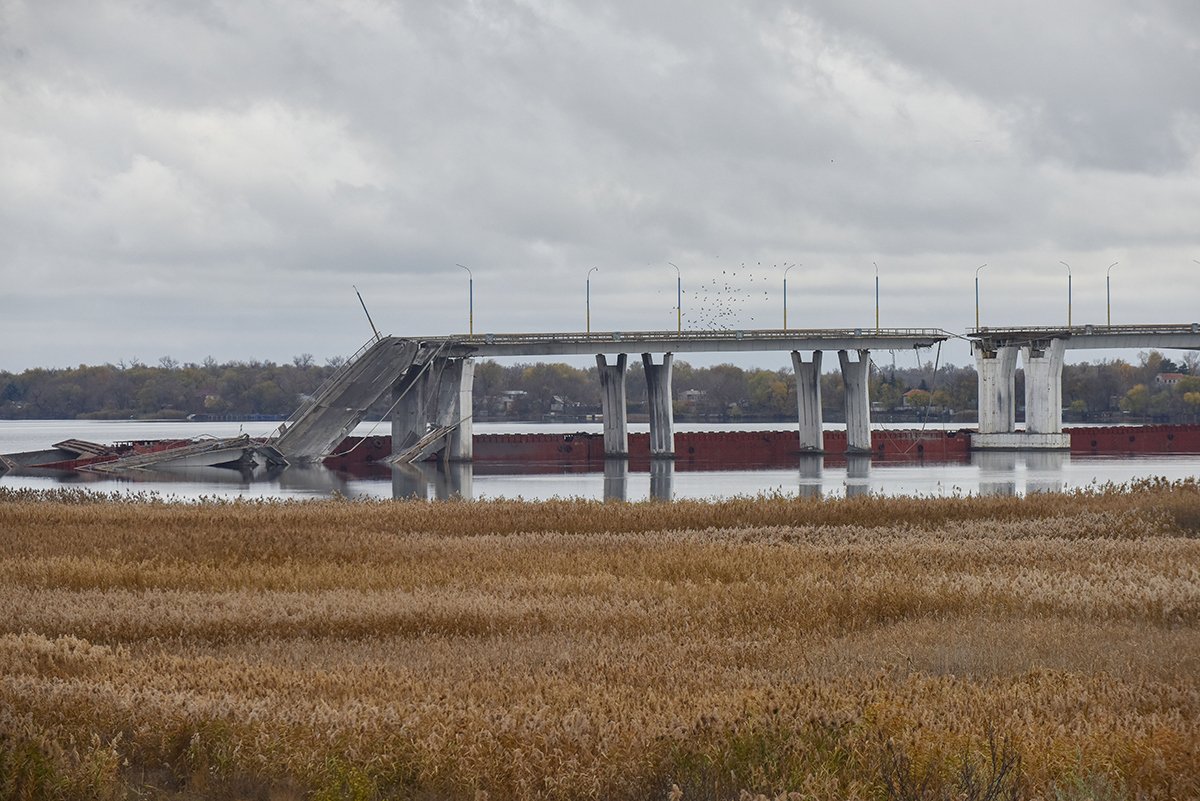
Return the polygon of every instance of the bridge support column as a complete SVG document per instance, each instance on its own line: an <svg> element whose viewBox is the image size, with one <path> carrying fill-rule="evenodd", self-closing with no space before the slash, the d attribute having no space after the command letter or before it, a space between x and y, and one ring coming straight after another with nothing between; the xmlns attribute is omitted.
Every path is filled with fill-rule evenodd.
<svg viewBox="0 0 1200 801"><path fill-rule="evenodd" d="M450 461L471 461L473 454L473 390L474 360L470 358L443 359L445 365L434 365L442 368L434 371L440 376L436 422L440 426L458 425L446 437L445 457Z"/></svg>
<svg viewBox="0 0 1200 801"><path fill-rule="evenodd" d="M981 435L1012 433L1015 429L1015 374L1017 351L1016 346L1002 346L992 350L982 348L978 343L974 343L973 348L977 366L979 419L978 430Z"/></svg>
<svg viewBox="0 0 1200 801"><path fill-rule="evenodd" d="M1052 338L1046 348L1025 347L1021 349L1025 372L1025 429L1027 433L1062 433L1061 401L1062 391L1062 375L1065 340Z"/></svg>
<svg viewBox="0 0 1200 801"><path fill-rule="evenodd" d="M845 409L847 432L847 453L871 453L870 425L869 378L870 357L868 350L858 350L858 362L850 360L848 350L839 350L839 358L845 390Z"/></svg>
<svg viewBox="0 0 1200 801"><path fill-rule="evenodd" d="M813 453L823 452L823 425L821 401L820 372L822 357L822 351L814 351L810 362L804 362L802 355L794 350L791 355L796 378L799 428L799 446L801 451Z"/></svg>
<svg viewBox="0 0 1200 801"><path fill-rule="evenodd" d="M447 434L442 448L442 458L451 461L470 461L473 453L473 435L472 412L474 361L468 358L454 359L436 358L423 368L414 364L401 378L393 388L394 408L392 412L392 454L398 454L415 444L429 429L430 424L441 426L457 425L456 429Z"/></svg>
<svg viewBox="0 0 1200 801"><path fill-rule="evenodd" d="M413 364L393 387L393 397L394 407L391 414L392 428L392 454L399 454L414 444L426 433L429 420L427 408L432 366L424 368Z"/></svg>
<svg viewBox="0 0 1200 801"><path fill-rule="evenodd" d="M618 354L615 365L608 365L603 353L596 356L601 388L604 440L604 451L606 458L628 457L628 444L626 402L626 387L625 383L627 359L626 353Z"/></svg>
<svg viewBox="0 0 1200 801"><path fill-rule="evenodd" d="M673 401L671 378L673 357L671 353L664 354L662 364L654 365L651 353L643 353L642 358L648 393L649 427L649 449L651 458L674 458Z"/></svg>

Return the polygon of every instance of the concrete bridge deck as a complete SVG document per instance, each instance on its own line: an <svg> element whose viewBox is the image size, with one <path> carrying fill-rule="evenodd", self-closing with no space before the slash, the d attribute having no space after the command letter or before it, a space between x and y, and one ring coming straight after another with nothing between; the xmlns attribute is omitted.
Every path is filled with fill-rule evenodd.
<svg viewBox="0 0 1200 801"><path fill-rule="evenodd" d="M1007 346L1039 346L1056 339L1063 340L1063 347L1068 350L1091 349L1154 348L1200 349L1200 323L1161 325L1087 325L1067 327L982 327L968 331L968 338L975 340L987 351Z"/></svg>
<svg viewBox="0 0 1200 801"><path fill-rule="evenodd" d="M588 355L620 353L705 353L720 352L901 350L932 346L956 335L937 328L855 328L851 329L778 329L712 331L633 331L487 334L434 337L410 337L428 347L447 346L446 356L477 356L482 357Z"/></svg>

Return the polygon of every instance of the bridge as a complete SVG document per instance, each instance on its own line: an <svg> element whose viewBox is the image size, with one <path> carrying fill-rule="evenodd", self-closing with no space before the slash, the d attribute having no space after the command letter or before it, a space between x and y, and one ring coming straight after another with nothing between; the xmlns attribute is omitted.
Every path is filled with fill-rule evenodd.
<svg viewBox="0 0 1200 801"><path fill-rule="evenodd" d="M871 452L869 385L870 352L929 348L955 335L938 328L858 328L701 331L629 331L462 335L426 337L378 337L368 342L281 426L274 444L291 461L317 461L344 439L379 399L391 392L392 458L415 460L439 450L448 461L466 461L472 458L472 407L474 359L484 357L591 355L596 357L601 388L605 455L617 458L628 455L626 384L628 353L641 354L648 395L651 457L674 457L672 366L675 353L790 352L797 384L798 450L818 454L823 448L820 378L823 352L837 351L844 387L848 453ZM1200 349L1200 323L1180 325L1154 325L978 328L968 332L979 375L979 432L971 436L973 449L1069 449L1069 437L1062 431L1061 384L1064 351L1071 349L1162 348ZM1025 430L1015 429L1015 373L1018 354L1025 365Z"/></svg>
<svg viewBox="0 0 1200 801"><path fill-rule="evenodd" d="M1200 349L1200 323L1177 325L1090 325L1067 327L980 327L969 332L978 372L979 427L972 439L972 448L1014 450L1049 449L1070 449L1069 436L1062 431L1062 370L1065 350L1086 349L1157 348ZM1018 353L1022 358L1025 374L1025 430L1017 431L1015 424L1015 375Z"/></svg>
<svg viewBox="0 0 1200 801"><path fill-rule="evenodd" d="M651 457L670 458L675 454L671 377L675 352L790 352L796 373L800 450L819 453L823 447L820 381L823 351L837 351L845 388L848 452L870 452L870 408L868 384L871 351L929 348L953 336L937 328L856 328L852 329L607 332L457 335L441 337L379 337L368 343L281 427L275 445L291 461L320 460L362 420L368 408L391 390L392 454L414 459L437 449L449 460L470 460L472 452L471 418L474 359L478 357L591 355L596 357L601 387L605 453L614 458L628 455L626 376L628 353L641 353L648 390Z"/></svg>

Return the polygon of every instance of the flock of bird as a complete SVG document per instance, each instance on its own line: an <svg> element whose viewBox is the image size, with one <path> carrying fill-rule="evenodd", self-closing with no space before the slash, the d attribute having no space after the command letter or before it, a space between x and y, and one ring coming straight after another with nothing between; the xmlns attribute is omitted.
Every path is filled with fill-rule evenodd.
<svg viewBox="0 0 1200 801"><path fill-rule="evenodd" d="M775 281L779 280L779 265L764 266L760 261L750 268L744 262L735 269L722 269L720 277L715 277L695 291L683 290L688 300L683 305L683 317L691 327L706 330L733 330L756 321L756 316L747 312L759 309L770 300L771 294L766 288L774 272Z"/></svg>

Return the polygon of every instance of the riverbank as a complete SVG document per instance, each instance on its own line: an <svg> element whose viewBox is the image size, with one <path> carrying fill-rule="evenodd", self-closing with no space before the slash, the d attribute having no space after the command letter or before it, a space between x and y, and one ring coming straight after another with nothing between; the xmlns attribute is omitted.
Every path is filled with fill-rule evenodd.
<svg viewBox="0 0 1200 801"><path fill-rule="evenodd" d="M715 502L604 504L586 501L210 503L111 502L81 493L0 492L0 715L4 790L53 786L68 797L232 798L236 797L723 798L794 791L818 798L902 798L902 786L956 794L969 779L1047 797L1193 797L1200 791L1200 487L1148 481L1133 490L1006 498L805 500L776 497Z"/></svg>

